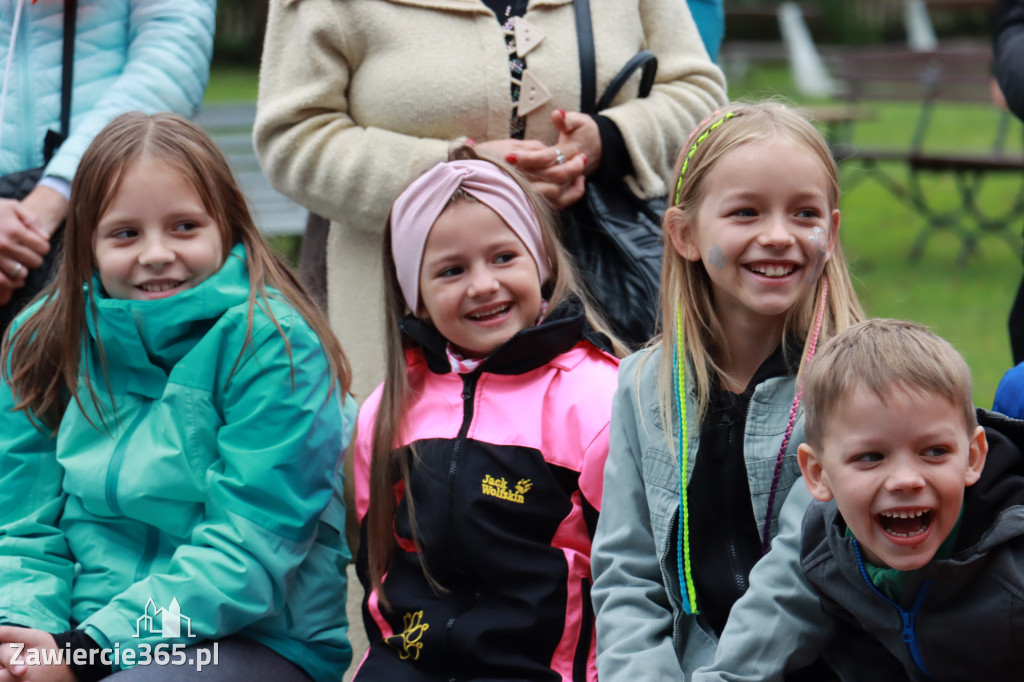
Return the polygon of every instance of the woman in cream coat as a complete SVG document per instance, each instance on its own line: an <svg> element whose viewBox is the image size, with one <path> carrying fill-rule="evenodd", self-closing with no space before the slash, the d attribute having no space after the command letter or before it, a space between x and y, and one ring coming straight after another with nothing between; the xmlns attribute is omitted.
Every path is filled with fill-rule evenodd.
<svg viewBox="0 0 1024 682"><path fill-rule="evenodd" d="M365 397L383 377L381 235L393 200L419 170L444 159L451 143L467 141L507 159L532 174L536 187L557 206L569 205L583 193L584 177L596 172L628 173L624 179L640 197L664 195L676 153L697 123L725 101L724 78L707 55L684 0L591 0L598 95L633 55L646 48L658 56L657 78L648 98L637 99L637 75L597 119L576 113L580 107L580 75L573 0L372 0L272 0L261 68L255 144L263 169L277 189L331 222L325 246L329 318L353 364L356 396ZM510 93L510 73L522 87L516 111ZM522 76L510 61L510 53L526 64Z"/></svg>

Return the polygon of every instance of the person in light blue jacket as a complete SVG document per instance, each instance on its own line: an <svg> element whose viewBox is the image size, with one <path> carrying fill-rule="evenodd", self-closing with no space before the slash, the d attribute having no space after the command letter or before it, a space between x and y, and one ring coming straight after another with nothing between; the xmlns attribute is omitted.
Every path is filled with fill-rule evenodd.
<svg viewBox="0 0 1024 682"><path fill-rule="evenodd" d="M208 680L338 682L351 659L347 631L345 567L350 557L344 534L342 457L357 418L347 361L323 314L257 230L225 158L202 130L177 115L132 112L114 119L88 147L73 185L65 255L43 299L18 316L4 340L0 381L0 643L0 679L27 674L27 680L94 680L109 676L126 681L191 679L203 663Z"/></svg>
<svg viewBox="0 0 1024 682"><path fill-rule="evenodd" d="M66 217L70 187L82 154L98 132L119 113L135 110L151 113L165 111L191 117L199 109L208 80L215 24L215 0L77 0L71 116L68 137L46 164L42 145L48 130L60 130L64 1L53 0L0 0L0 176L46 165L41 183L22 199L0 199L0 332L42 286L57 242L51 240Z"/></svg>

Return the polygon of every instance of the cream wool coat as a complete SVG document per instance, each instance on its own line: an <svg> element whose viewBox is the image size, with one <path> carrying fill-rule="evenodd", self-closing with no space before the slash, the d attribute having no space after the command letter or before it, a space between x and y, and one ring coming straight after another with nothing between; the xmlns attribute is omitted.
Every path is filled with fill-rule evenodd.
<svg viewBox="0 0 1024 682"><path fill-rule="evenodd" d="M478 141L508 137L511 104L508 57L501 27L481 0L272 0L263 55L254 143L263 168L273 185L303 206L331 220L327 254L328 304L331 323L354 366L356 395L363 399L383 377L381 236L393 200L417 173L445 158L452 140L468 137ZM619 126L636 171L627 181L637 193L648 198L666 192L676 154L697 123L726 101L723 74L708 58L684 0L591 0L599 93L638 50L651 49L659 58L656 82L648 99L636 99L638 77L625 87L612 107L602 112ZM553 144L558 138L549 118L553 109L579 110L580 78L573 0L531 0L523 18L546 35L525 57L528 70L552 97L526 116L526 138Z"/></svg>

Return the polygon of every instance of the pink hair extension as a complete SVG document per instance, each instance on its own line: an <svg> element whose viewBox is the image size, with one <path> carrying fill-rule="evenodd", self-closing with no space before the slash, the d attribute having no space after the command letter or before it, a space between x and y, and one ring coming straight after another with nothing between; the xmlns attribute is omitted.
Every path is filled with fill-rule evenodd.
<svg viewBox="0 0 1024 682"><path fill-rule="evenodd" d="M802 399L803 384L802 379L799 385L790 410L788 424L777 456L767 504L766 514L762 536L762 554L769 552L771 538L770 533L773 509L783 462L784 458L796 420L796 416ZM821 298L817 310L815 324L810 338L807 343L807 362L809 363L814 356L820 332L828 293L828 278L823 276Z"/></svg>

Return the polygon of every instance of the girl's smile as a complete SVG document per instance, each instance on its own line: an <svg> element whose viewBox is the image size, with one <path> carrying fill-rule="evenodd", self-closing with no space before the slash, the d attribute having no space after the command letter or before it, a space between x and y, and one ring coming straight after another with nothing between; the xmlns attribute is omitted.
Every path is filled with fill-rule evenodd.
<svg viewBox="0 0 1024 682"><path fill-rule="evenodd" d="M146 155L127 168L107 210L100 219L93 238L95 264L105 291L112 298L147 300L166 298L196 286L220 269L226 254L219 226L207 212L199 195L178 169Z"/></svg>
<svg viewBox="0 0 1024 682"><path fill-rule="evenodd" d="M416 314L430 319L441 334L463 352L471 356L486 356L521 330L535 324L541 309L540 283L537 266L522 242L497 214L484 204L471 200L460 200L446 208L436 220L426 240L420 273L420 309Z"/></svg>

